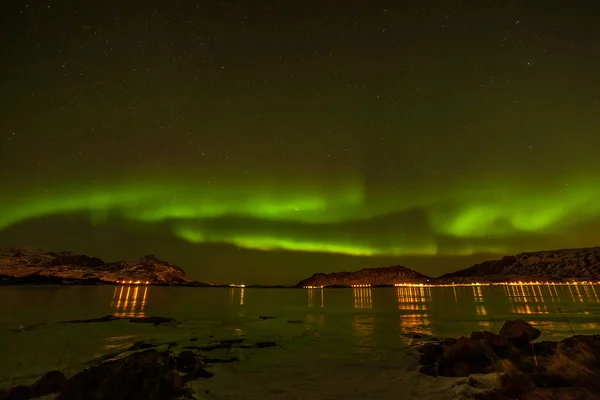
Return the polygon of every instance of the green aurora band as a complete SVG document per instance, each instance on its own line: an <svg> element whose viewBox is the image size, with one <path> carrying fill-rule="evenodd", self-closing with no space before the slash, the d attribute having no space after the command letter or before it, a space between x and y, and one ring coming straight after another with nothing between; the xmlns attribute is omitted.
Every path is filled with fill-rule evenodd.
<svg viewBox="0 0 600 400"><path fill-rule="evenodd" d="M192 243L222 243L250 249L318 252L373 256L412 255L466 255L480 252L499 253L510 251L510 242L524 236L538 234L565 234L582 221L600 217L600 187L585 181L565 187L542 191L515 187L498 190L483 187L475 189L450 191L441 196L438 189L370 196L363 182L358 180L336 184L295 183L291 184L255 183L221 185L208 183L192 185L187 180L169 181L152 181L134 180L129 182L99 185L89 188L35 192L1 200L0 231L31 219L71 213L87 213L93 223L99 224L114 216L138 224L142 228L148 224L163 224L177 237Z"/></svg>

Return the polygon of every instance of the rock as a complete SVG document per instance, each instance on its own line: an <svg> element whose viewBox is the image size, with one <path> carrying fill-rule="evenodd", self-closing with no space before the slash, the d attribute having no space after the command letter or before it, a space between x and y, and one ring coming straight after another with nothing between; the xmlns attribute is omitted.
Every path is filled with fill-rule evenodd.
<svg viewBox="0 0 600 400"><path fill-rule="evenodd" d="M197 354L188 350L180 352L177 358L177 368L182 372L187 374L182 378L185 382L196 379L201 378L209 378L213 376L213 374L205 370L201 357Z"/></svg>
<svg viewBox="0 0 600 400"><path fill-rule="evenodd" d="M427 343L419 348L419 352L421 352L420 363L423 365L431 364L437 362L439 358L443 355L443 350L441 346L433 343Z"/></svg>
<svg viewBox="0 0 600 400"><path fill-rule="evenodd" d="M457 340L458 339L452 338L447 338L443 340L443 343L446 345L452 345L456 344Z"/></svg>
<svg viewBox="0 0 600 400"><path fill-rule="evenodd" d="M62 323L91 323L104 322L108 322L122 319L122 318L112 315L105 315L105 316L98 318L86 319L80 320L76 320L66 321Z"/></svg>
<svg viewBox="0 0 600 400"><path fill-rule="evenodd" d="M420 372L426 375L433 376L437 376L437 367L433 364L429 364L427 365L423 365L419 368L419 372Z"/></svg>
<svg viewBox="0 0 600 400"><path fill-rule="evenodd" d="M415 339L419 339L424 337L423 335L416 333L412 335L411 338Z"/></svg>
<svg viewBox="0 0 600 400"><path fill-rule="evenodd" d="M501 339L510 342L520 349L526 349L529 347L529 343L538 338L541 334L541 332L525 321L520 319L518 320L509 320L505 322L500 330L499 335Z"/></svg>
<svg viewBox="0 0 600 400"><path fill-rule="evenodd" d="M581 355L581 353L586 353L591 358L596 358L600 363L600 335L576 335L563 340L556 345L556 352L560 355L565 355L569 357L576 357Z"/></svg>
<svg viewBox="0 0 600 400"><path fill-rule="evenodd" d="M203 360L204 362L209 364L226 363L238 362L240 360L236 357L232 357L224 359L221 359L204 357Z"/></svg>
<svg viewBox="0 0 600 400"><path fill-rule="evenodd" d="M577 385L600 391L600 335L575 335L558 343L555 355L549 357L548 362L546 367L548 375L569 382L573 385Z"/></svg>
<svg viewBox="0 0 600 400"><path fill-rule="evenodd" d="M156 347L156 345L144 342L145 341L138 341L134 343L127 351L135 351L139 350L148 349Z"/></svg>
<svg viewBox="0 0 600 400"><path fill-rule="evenodd" d="M464 361L461 361L457 363L452 367L452 376L461 377L466 377L470 375L471 375L471 368L470 364Z"/></svg>
<svg viewBox="0 0 600 400"><path fill-rule="evenodd" d="M510 341L505 345L500 347L494 348L496 355L501 359L506 359L516 364L519 364L523 358L525 356L530 353L531 348L529 345L526 349L521 350L514 345Z"/></svg>
<svg viewBox="0 0 600 400"><path fill-rule="evenodd" d="M174 399L187 392L175 367L175 363L168 352L161 352L154 349L135 353L125 358L107 362L80 372L70 379L54 400L153 400Z"/></svg>
<svg viewBox="0 0 600 400"><path fill-rule="evenodd" d="M184 350L179 353L176 360L177 365L177 369L183 372L189 372L195 369L197 362L199 358L196 353L190 350Z"/></svg>
<svg viewBox="0 0 600 400"><path fill-rule="evenodd" d="M444 376L466 376L476 373L485 373L494 372L494 363L497 357L489 343L484 340L476 340L464 337L461 337L453 347L449 349L449 355L445 356L440 359L442 371L438 371L439 376L443 373L450 374Z"/></svg>
<svg viewBox="0 0 600 400"><path fill-rule="evenodd" d="M533 343L533 351L536 356L548 357L556 353L558 344L558 342L552 341L542 341L540 342Z"/></svg>
<svg viewBox="0 0 600 400"><path fill-rule="evenodd" d="M229 339L219 340L218 342L221 344L230 346L234 344L239 344L245 341L245 338L239 338L235 339Z"/></svg>
<svg viewBox="0 0 600 400"><path fill-rule="evenodd" d="M264 348L277 346L277 343L272 341L266 341L262 342L257 342L256 345L257 348Z"/></svg>
<svg viewBox="0 0 600 400"><path fill-rule="evenodd" d="M505 345L506 341L504 340L498 335L494 333L486 331L473 331L471 334L470 339L475 340L485 340L494 348L500 347Z"/></svg>
<svg viewBox="0 0 600 400"><path fill-rule="evenodd" d="M189 339L191 340L189 341L194 342L198 340L196 337L193 337Z"/></svg>
<svg viewBox="0 0 600 400"><path fill-rule="evenodd" d="M57 370L53 370L45 374L33 384L28 386L22 385L16 386L10 390L0 394L0 399L5 400L27 400L49 395L59 392L67 382L67 379L63 373Z"/></svg>
<svg viewBox="0 0 600 400"><path fill-rule="evenodd" d="M2 394L0 394L0 400L28 400L32 398L30 391L28 386L20 385L14 387Z"/></svg>
<svg viewBox="0 0 600 400"><path fill-rule="evenodd" d="M129 322L134 323L150 323L156 326L163 324L170 324L168 323L174 324L179 322L173 318L165 317L147 316L149 317L135 317L129 318Z"/></svg>

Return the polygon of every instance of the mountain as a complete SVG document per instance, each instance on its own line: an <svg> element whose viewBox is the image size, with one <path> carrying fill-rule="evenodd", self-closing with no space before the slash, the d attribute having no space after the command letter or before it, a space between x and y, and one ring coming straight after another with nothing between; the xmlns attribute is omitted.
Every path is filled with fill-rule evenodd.
<svg viewBox="0 0 600 400"><path fill-rule="evenodd" d="M454 282L459 283L463 282L526 281L552 281L556 282L568 280L589 281L600 281L600 246L591 248L567 249L521 253L513 256L508 256L498 260L486 261L468 268L444 275L435 280L440 283Z"/></svg>
<svg viewBox="0 0 600 400"><path fill-rule="evenodd" d="M64 280L77 282L86 281L101 283L113 283L120 281L148 282L154 284L184 284L190 282L184 271L180 268L158 259L152 255L146 255L139 260L131 262L125 261L106 263L99 258L67 252L56 253L31 250L14 249L10 250L0 251L0 276L4 276L5 281L16 283L59 283Z"/></svg>
<svg viewBox="0 0 600 400"><path fill-rule="evenodd" d="M321 273L317 273L306 279L299 282L295 287L318 286L338 286L367 285L375 286L378 285L392 285L398 283L426 283L430 278L415 271L402 266L391 266L380 268L368 268L353 272Z"/></svg>

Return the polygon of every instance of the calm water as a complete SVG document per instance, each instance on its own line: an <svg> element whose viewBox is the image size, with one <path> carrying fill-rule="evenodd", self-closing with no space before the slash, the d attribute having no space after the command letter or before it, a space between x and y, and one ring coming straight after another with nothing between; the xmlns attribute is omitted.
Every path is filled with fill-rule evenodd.
<svg viewBox="0 0 600 400"><path fill-rule="evenodd" d="M384 390L416 367L409 348L421 340L417 335L442 337L467 335L475 329L497 331L506 319L523 318L536 325L547 339L566 337L573 330L577 333L600 333L600 287L589 285L555 286L524 286L507 286L408 288L300 289L186 288L131 286L101 287L0 287L0 348L7 349L7 356L0 359L0 383L27 378L56 367L76 369L103 354L126 348L138 339L164 343L174 340L186 345L193 336L198 343L233 337L245 337L248 341L275 340L280 344L276 350L249 350L237 356L242 359L240 363L219 366L216 376L205 384L217 393L214 398L237 398L230 381L237 379L246 386L245 398L252 398L251 393L255 389L257 398L305 398L296 394L303 391L306 384L321 386L319 398L336 398L329 391L333 381L340 380L336 393L344 389L346 398L386 398ZM59 324L60 321L98 317L107 314L130 316L152 315L174 317L182 323L175 327L155 327L122 321L92 324ZM414 376L410 381L416 391L422 392L426 381ZM272 388L274 374L279 374L276 381L288 388L281 393ZM350 390L346 382L351 375L358 386ZM377 388L368 385L369 379L377 379ZM258 316L276 317L263 322ZM287 323L299 319L302 323Z"/></svg>

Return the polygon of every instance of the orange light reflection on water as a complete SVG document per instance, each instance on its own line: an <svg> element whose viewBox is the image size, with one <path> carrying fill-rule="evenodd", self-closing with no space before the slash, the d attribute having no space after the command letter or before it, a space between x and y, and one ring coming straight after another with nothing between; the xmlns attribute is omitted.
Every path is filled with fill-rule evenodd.
<svg viewBox="0 0 600 400"><path fill-rule="evenodd" d="M110 305L113 310L113 315L120 317L141 317L145 316L145 310L147 298L149 290L149 286L144 286L143 289L139 286L122 285L115 288L115 294L118 290L118 297L115 305L114 298ZM143 290L143 294L139 292Z"/></svg>
<svg viewBox="0 0 600 400"><path fill-rule="evenodd" d="M354 308L372 308L373 303L372 302L372 289L369 287L353 287Z"/></svg>
<svg viewBox="0 0 600 400"><path fill-rule="evenodd" d="M307 291L308 295L308 306L309 308L318 307L323 308L324 306L324 290L321 288L311 288Z"/></svg>

